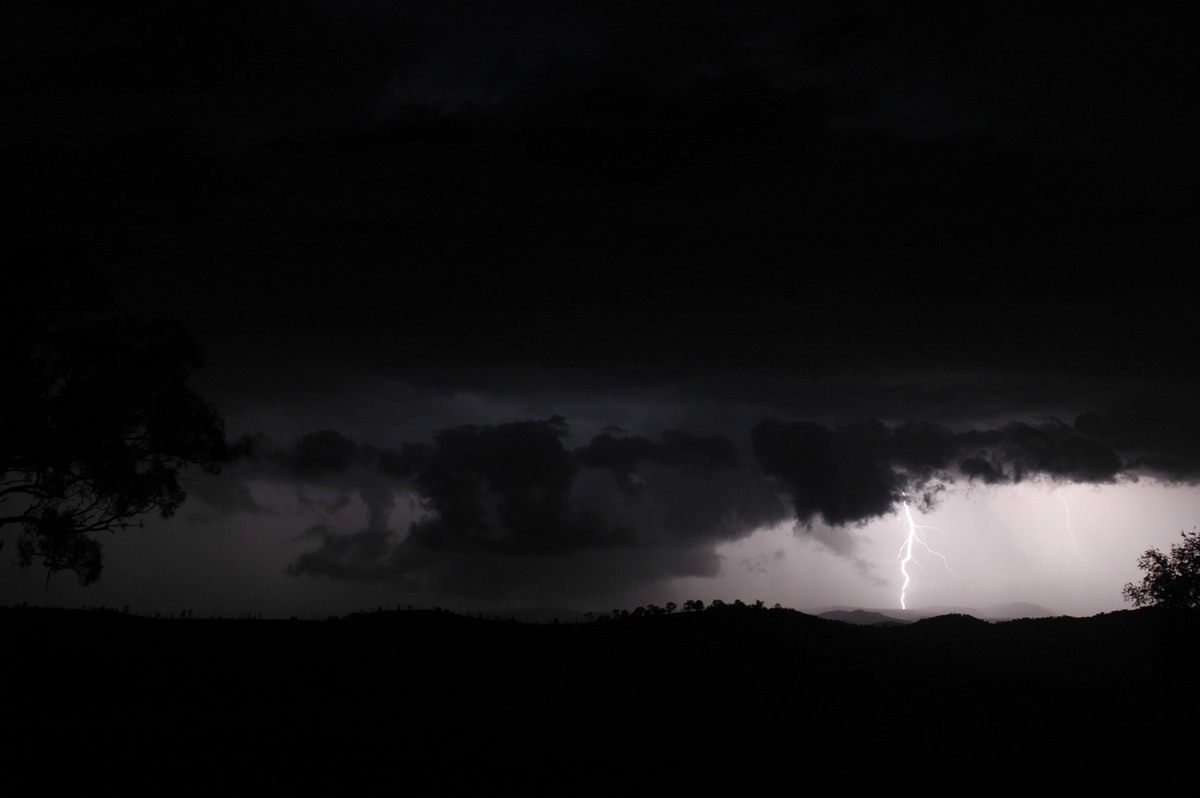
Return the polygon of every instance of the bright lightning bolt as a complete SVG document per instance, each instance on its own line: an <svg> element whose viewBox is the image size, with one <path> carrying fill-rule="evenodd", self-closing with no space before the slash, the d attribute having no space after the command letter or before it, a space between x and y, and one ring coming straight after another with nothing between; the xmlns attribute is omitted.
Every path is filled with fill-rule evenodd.
<svg viewBox="0 0 1200 798"><path fill-rule="evenodd" d="M900 569L904 579L900 596L900 602L902 609L906 609L906 593L911 581L907 568L908 563L913 559L912 554L913 542L917 535L916 527L913 521L908 503L903 501L904 512L907 519L909 532L901 548L902 558L900 562Z"/></svg>
<svg viewBox="0 0 1200 798"><path fill-rule="evenodd" d="M906 610L906 594L911 582L911 576L908 570L909 563L921 564L914 557L913 553L914 543L918 544L931 554L940 558L948 571L953 574L945 557L930 547L927 542L924 535L925 531L936 528L916 524L912 516L910 507L905 499L902 503L908 528L908 532L900 550L900 569L904 579L900 595L901 608Z"/></svg>

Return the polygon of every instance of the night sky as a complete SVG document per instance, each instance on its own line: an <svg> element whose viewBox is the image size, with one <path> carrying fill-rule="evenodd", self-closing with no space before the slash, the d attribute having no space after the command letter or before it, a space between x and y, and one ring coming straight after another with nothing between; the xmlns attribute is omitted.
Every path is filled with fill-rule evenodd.
<svg viewBox="0 0 1200 798"><path fill-rule="evenodd" d="M0 573L0 603L129 606L132 611L311 617L406 605L484 612L531 606L593 611L719 597L808 609L836 605L899 608L906 505L944 559L917 550L908 607L981 607L1027 601L1067 615L1116 610L1142 550L1168 546L1200 521L1196 292L1189 279L1199 261L1195 41L1170 4L787 2L104 2L19 1L0 10L7 214L1 223L11 269L64 249L80 252L109 283L124 312L180 320L205 347L207 364L194 383L223 413L230 436L252 435L255 455L213 476L188 474L189 499L176 516L105 538L105 574L91 587L7 566Z"/></svg>

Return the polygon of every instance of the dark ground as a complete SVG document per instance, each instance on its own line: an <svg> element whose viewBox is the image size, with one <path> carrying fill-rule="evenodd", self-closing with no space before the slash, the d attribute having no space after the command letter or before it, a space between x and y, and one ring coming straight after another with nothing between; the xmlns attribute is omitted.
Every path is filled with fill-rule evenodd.
<svg viewBox="0 0 1200 798"><path fill-rule="evenodd" d="M942 616L903 626L853 626L784 609L728 609L559 625L518 624L426 611L382 612L321 621L151 619L102 610L0 609L5 716L3 750L9 779L31 778L44 786L68 783L173 789L175 785L259 791L394 789L409 794L580 794L649 789L682 795L723 789L753 795L778 787L794 794L818 785L870 792L921 785L924 791L982 794L1020 787L1100 785L1122 773L1135 774L1144 788L1177 780L1172 751L1196 751L1196 677L1200 656L1200 614L1141 610L1078 618L1029 619L989 624L964 615Z"/></svg>

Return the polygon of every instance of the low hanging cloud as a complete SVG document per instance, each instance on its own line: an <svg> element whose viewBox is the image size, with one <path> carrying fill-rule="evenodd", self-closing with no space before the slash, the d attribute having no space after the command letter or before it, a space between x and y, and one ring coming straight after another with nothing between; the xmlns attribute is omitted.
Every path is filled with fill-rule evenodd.
<svg viewBox="0 0 1200 798"><path fill-rule="evenodd" d="M788 424L775 420L761 422L752 431L754 453L764 473L777 479L787 492L799 521L809 525L818 515L826 524L838 526L882 515L890 511L898 495L902 492L903 484L888 457L891 431L878 422L843 427L832 430L811 422L795 422Z"/></svg>
<svg viewBox="0 0 1200 798"><path fill-rule="evenodd" d="M355 581L380 581L425 588L433 584L452 591L479 591L480 562L503 557L505 581L560 580L562 573L609 572L608 581L715 575L721 566L713 544L743 536L764 525L785 521L789 512L749 458L739 457L734 443L719 435L701 436L669 429L652 439L610 429L574 450L566 447L567 422L559 416L548 419L452 427L436 433L431 444L407 443L398 448L369 447L331 430L310 433L266 458L274 478L356 494L368 509L366 526L346 534L327 521L312 526L304 535L319 544L292 562L288 573ZM340 508L310 501L305 506L329 516ZM528 567L514 567L518 560L528 560Z"/></svg>
<svg viewBox="0 0 1200 798"><path fill-rule="evenodd" d="M679 430L665 430L655 439L606 431L572 453L585 470L609 475L616 494L595 486L590 494L603 512L621 515L640 541L654 541L661 545L708 544L741 538L757 529L787 519L787 511L776 492L762 477L751 458L742 457L733 441L722 435L699 435Z"/></svg>
<svg viewBox="0 0 1200 798"><path fill-rule="evenodd" d="M638 465L653 464L680 467L709 474L736 464L736 450L729 440L720 436L698 436L676 430L666 430L657 442L640 436L624 436L607 431L593 439L590 445L575 450L575 457L584 466L610 470L621 489L630 495L641 492L642 482L637 476Z"/></svg>
<svg viewBox="0 0 1200 798"><path fill-rule="evenodd" d="M461 426L437 433L431 457L415 476L415 487L430 516L414 523L409 532L412 541L432 550L476 549L484 552L561 554L574 550L629 542L629 532L608 524L603 517L574 506L569 495L578 465L561 441L566 432L565 419L556 417L543 421L527 421L496 425Z"/></svg>
<svg viewBox="0 0 1200 798"><path fill-rule="evenodd" d="M996 427L955 432L934 423L911 421L893 428L875 420L829 427L805 421L787 423L770 418L752 428L753 451L762 471L784 490L794 508L797 524L811 528L816 521L835 527L862 523L894 513L905 500L929 510L943 492L956 483L1013 484L1045 479L1070 483L1102 484L1146 476L1165 481L1194 482L1200 475L1200 422L1174 404L1138 401L1116 404L1104 413L1083 413L1071 424L1052 418L1037 423L1013 422Z"/></svg>

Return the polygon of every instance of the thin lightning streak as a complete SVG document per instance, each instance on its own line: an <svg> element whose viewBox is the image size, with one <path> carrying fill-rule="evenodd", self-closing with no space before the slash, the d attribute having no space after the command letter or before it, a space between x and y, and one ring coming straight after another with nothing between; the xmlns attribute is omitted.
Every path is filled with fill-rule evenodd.
<svg viewBox="0 0 1200 798"><path fill-rule="evenodd" d="M920 564L913 556L914 543L920 544L926 551L940 558L948 571L953 574L953 570L949 566L945 556L930 547L924 537L924 531L936 527L929 527L916 524L912 516L910 507L905 499L902 503L908 528L908 532L900 550L900 569L904 579L900 595L901 609L907 609L906 600L907 591L911 583L911 576L907 568L910 563Z"/></svg>
<svg viewBox="0 0 1200 798"><path fill-rule="evenodd" d="M1066 529L1074 551L1076 556L1086 569L1086 563L1079 549L1077 541L1073 533L1071 522L1071 515L1069 503L1061 491L1056 489L1056 494L1063 503L1066 515Z"/></svg>

